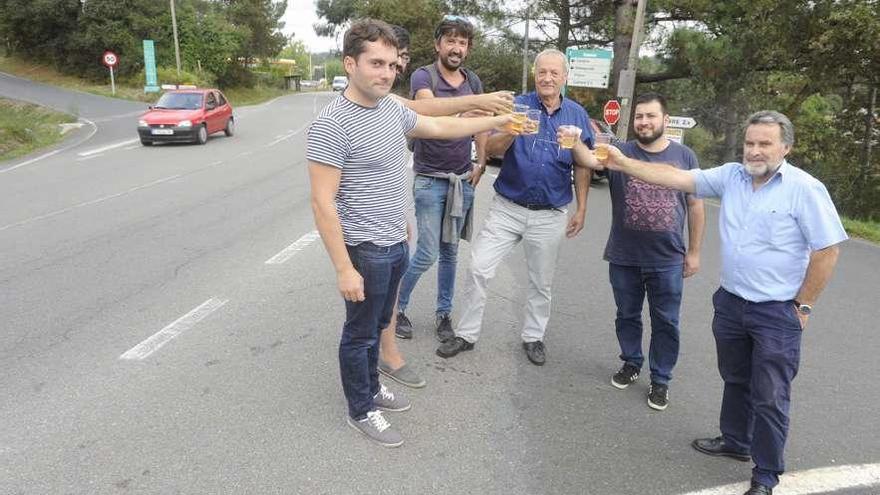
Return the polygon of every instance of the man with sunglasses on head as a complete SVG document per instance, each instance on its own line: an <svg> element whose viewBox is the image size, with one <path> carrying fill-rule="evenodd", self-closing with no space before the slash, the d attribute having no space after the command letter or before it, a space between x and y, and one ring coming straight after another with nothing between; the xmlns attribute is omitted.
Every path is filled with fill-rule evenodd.
<svg viewBox="0 0 880 495"><path fill-rule="evenodd" d="M413 157L415 209L417 224L417 245L409 266L401 281L396 333L399 338L412 338L414 328L405 313L412 293L421 276L439 259L435 321L435 333L441 343L454 337L451 321L459 238L469 239L475 186L479 182L485 163L486 134L475 136L478 164L471 162L471 137L455 140L414 140ZM416 70L411 77L410 91L415 100L458 97L482 93L482 85L477 75L462 66L473 44L474 28L470 22L460 16L446 15L436 28L434 48L438 56L434 63Z"/></svg>
<svg viewBox="0 0 880 495"><path fill-rule="evenodd" d="M414 100L396 98L400 103L421 115L434 116L452 115L477 110L491 114L508 112L512 103L512 96L510 92L500 91L493 93L446 98L437 98ZM378 368L379 372L399 383L414 388L420 388L426 386L426 381L415 371L414 367L408 365L399 349L395 340L395 329L397 325L396 309L390 323L381 333L380 352ZM398 53L397 74L394 85L399 86L403 81L410 58L410 34L403 26L391 25L398 42Z"/></svg>
<svg viewBox="0 0 880 495"><path fill-rule="evenodd" d="M440 357L449 358L473 348L480 334L488 286L503 258L520 242L524 245L529 285L521 336L526 357L535 365L543 365L546 359L544 341L551 308L551 287L559 251L564 237L572 238L582 230L586 212L589 170L585 167L596 162L589 148L593 146L593 136L587 112L577 103L560 95L568 75L568 62L565 53L550 49L537 54L534 65L535 92L516 97L516 102L540 111L537 132L518 136L498 133L489 137L488 150L494 155L504 154L501 171L494 185L496 193L488 214L471 250L471 263L464 295L465 307L453 338L442 344L436 352ZM582 132L571 148L562 148L560 142L569 135L559 127L568 125L578 127ZM569 218L567 208L572 201L571 173L574 168L577 211Z"/></svg>

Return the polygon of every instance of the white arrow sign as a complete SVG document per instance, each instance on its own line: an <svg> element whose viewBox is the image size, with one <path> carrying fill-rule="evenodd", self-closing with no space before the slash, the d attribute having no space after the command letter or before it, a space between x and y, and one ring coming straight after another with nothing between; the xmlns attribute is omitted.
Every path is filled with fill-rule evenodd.
<svg viewBox="0 0 880 495"><path fill-rule="evenodd" d="M688 129L695 127L697 123L694 119L690 117L674 116L669 116L669 123L668 127Z"/></svg>

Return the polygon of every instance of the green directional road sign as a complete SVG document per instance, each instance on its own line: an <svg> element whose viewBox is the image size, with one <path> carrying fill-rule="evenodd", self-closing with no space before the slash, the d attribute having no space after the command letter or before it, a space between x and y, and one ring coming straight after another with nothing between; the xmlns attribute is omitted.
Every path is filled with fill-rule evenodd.
<svg viewBox="0 0 880 495"><path fill-rule="evenodd" d="M613 53L609 50L568 49L567 54L569 59L570 67L568 79L568 85L578 87L607 88L609 84L609 78L611 72Z"/></svg>
<svg viewBox="0 0 880 495"><path fill-rule="evenodd" d="M155 49L153 40L143 40L144 64L146 80L146 84L144 88L144 92L158 92L159 90L155 57Z"/></svg>

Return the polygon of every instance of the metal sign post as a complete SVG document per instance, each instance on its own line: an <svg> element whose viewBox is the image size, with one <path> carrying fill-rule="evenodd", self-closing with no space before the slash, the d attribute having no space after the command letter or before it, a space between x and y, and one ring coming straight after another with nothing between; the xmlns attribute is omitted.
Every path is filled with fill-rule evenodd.
<svg viewBox="0 0 880 495"><path fill-rule="evenodd" d="M102 57L102 63L109 68L110 73L111 85L111 90L113 95L115 96L115 88L114 67L118 65L119 58L114 52L110 51L105 51Z"/></svg>

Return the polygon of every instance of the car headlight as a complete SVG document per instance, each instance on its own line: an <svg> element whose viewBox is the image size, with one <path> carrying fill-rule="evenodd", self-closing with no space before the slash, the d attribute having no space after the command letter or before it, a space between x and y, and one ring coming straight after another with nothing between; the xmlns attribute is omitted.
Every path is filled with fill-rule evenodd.
<svg viewBox="0 0 880 495"><path fill-rule="evenodd" d="M192 122L189 120L183 120L178 123L178 127L192 127Z"/></svg>
<svg viewBox="0 0 880 495"><path fill-rule="evenodd" d="M148 123L144 120L139 120L138 122L138 126L141 127L148 127Z"/></svg>

